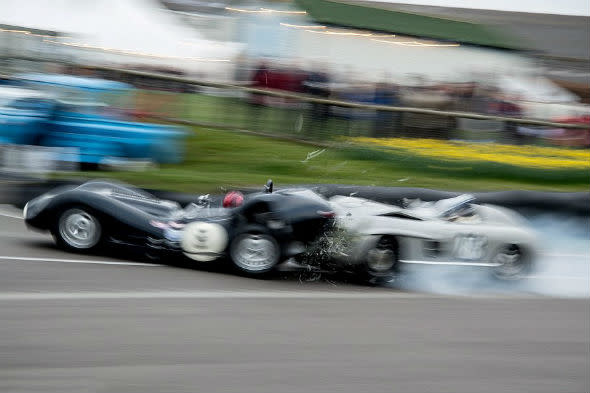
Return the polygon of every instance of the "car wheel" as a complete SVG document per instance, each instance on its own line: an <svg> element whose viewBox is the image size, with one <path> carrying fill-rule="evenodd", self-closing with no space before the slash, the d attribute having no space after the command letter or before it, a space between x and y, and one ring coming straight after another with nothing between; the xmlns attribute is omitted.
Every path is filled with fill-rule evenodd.
<svg viewBox="0 0 590 393"><path fill-rule="evenodd" d="M526 273L529 267L529 263L528 259L519 246L515 244L510 244L501 247L493 258L492 262L498 265L494 267L493 272L494 276L500 279L519 279Z"/></svg>
<svg viewBox="0 0 590 393"><path fill-rule="evenodd" d="M77 251L84 251L96 248L100 241L102 236L102 227L96 216L87 209L83 208L71 208L62 212L59 216L56 228L52 231L58 245L70 250Z"/></svg>
<svg viewBox="0 0 590 393"><path fill-rule="evenodd" d="M274 268L280 260L281 250L277 241L271 235L261 232L245 232L238 235L234 238L230 246L230 259L234 266L242 273L249 275L259 275L268 272Z"/></svg>
<svg viewBox="0 0 590 393"><path fill-rule="evenodd" d="M393 280L397 272L399 263L397 242L394 238L388 237L381 237L375 245L375 246L368 250L365 265L367 282L372 283L380 283L389 282Z"/></svg>

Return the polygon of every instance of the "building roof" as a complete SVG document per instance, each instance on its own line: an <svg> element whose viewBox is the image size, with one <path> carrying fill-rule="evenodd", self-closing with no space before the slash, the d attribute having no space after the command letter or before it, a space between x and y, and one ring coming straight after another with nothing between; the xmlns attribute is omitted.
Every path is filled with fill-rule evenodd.
<svg viewBox="0 0 590 393"><path fill-rule="evenodd" d="M295 3L305 10L310 17L319 23L402 34L477 45L508 49L523 49L518 41L514 38L479 23L442 16L436 16L390 8L382 8L377 5L371 6L355 3L351 3L327 0L295 0Z"/></svg>
<svg viewBox="0 0 590 393"><path fill-rule="evenodd" d="M356 4L392 11L418 14L436 18L449 18L481 25L497 31L501 31L514 38L526 49L542 53L547 56L583 60L590 60L590 16L560 15L520 12L474 9L393 3L388 3L360 0L355 0Z"/></svg>
<svg viewBox="0 0 590 393"><path fill-rule="evenodd" d="M294 0L301 8L305 9L310 17L319 23L433 38L498 48L524 50L538 60L538 65L544 68L545 75L553 79L581 84L587 88L590 83L590 17L584 16L546 14L446 7L370 1L371 0Z"/></svg>

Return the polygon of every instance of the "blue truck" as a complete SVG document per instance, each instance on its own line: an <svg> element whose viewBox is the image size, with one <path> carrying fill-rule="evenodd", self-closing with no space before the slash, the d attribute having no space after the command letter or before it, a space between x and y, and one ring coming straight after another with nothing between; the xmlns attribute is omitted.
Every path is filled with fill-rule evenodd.
<svg viewBox="0 0 590 393"><path fill-rule="evenodd" d="M59 148L77 153L64 155L59 160L74 161L87 166L97 166L107 162L120 161L146 160L155 163L177 163L182 161L184 152L184 140L187 134L182 127L131 121L130 116L134 89L131 85L109 80L57 74L22 74L16 76L10 85L0 86L0 144L34 145Z"/></svg>

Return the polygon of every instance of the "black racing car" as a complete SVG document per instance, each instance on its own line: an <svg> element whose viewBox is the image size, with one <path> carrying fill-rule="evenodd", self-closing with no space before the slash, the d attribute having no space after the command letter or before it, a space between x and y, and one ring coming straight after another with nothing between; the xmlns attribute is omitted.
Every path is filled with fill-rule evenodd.
<svg viewBox="0 0 590 393"><path fill-rule="evenodd" d="M312 243L333 226L334 216L329 204L320 196L309 190L296 189L273 192L272 180L268 182L263 192L248 194L241 199L234 194L231 207L213 207L211 198L204 196L183 208L176 202L161 200L150 194L131 186L103 181L91 181L78 186L71 186L55 189L28 202L23 211L26 224L31 228L50 231L58 245L70 251L87 252L108 244L139 247L151 256L184 255L194 260L203 262L226 258L242 273L254 275L269 272L281 261L304 252L308 244Z"/></svg>

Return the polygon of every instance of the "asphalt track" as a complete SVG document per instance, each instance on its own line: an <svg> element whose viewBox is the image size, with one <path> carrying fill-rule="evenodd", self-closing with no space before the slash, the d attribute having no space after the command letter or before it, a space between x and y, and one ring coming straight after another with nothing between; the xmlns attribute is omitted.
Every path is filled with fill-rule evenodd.
<svg viewBox="0 0 590 393"><path fill-rule="evenodd" d="M456 296L402 291L397 288L367 288L329 281L301 282L295 279L254 280L208 271L124 261L113 257L71 255L53 248L50 237L26 231L17 211L1 210L0 221L0 392L407 392L588 392L590 388L590 300L585 296L578 298L554 297L527 292L474 293Z"/></svg>

